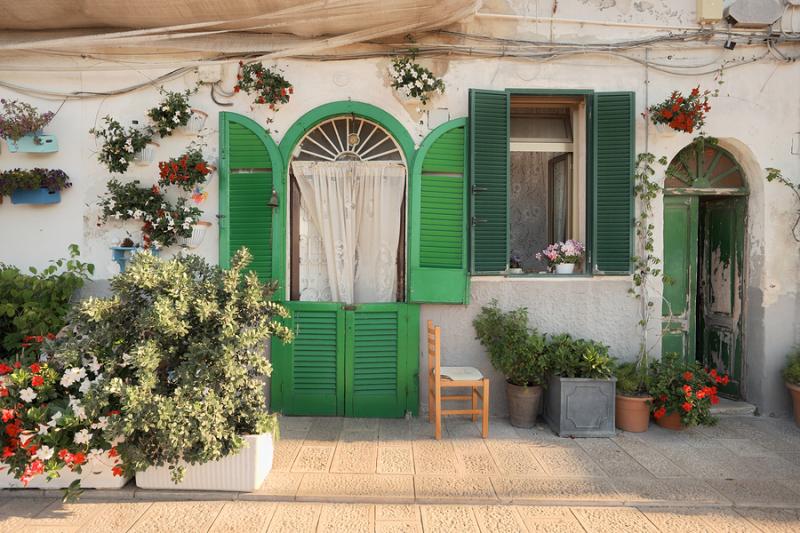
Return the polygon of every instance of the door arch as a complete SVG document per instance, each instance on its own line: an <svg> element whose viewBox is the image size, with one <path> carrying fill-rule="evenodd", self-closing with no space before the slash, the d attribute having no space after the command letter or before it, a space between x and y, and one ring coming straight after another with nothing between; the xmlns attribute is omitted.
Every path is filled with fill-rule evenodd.
<svg viewBox="0 0 800 533"><path fill-rule="evenodd" d="M732 382L721 392L739 397L744 377L744 302L746 271L745 235L747 230L747 182L743 168L729 151L705 139L698 139L678 152L667 167L664 189L664 273L673 282L664 285L662 313L662 352L679 352L688 360L695 360L730 374Z"/></svg>

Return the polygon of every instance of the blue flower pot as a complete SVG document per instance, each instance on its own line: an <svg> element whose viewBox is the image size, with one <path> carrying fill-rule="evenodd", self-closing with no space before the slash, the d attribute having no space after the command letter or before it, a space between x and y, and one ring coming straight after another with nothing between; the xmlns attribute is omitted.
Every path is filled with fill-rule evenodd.
<svg viewBox="0 0 800 533"><path fill-rule="evenodd" d="M32 153L49 153L58 151L58 143L55 135L44 135L40 134L36 136L33 134L28 134L16 141L7 139L9 151L13 153L17 152Z"/></svg>
<svg viewBox="0 0 800 533"><path fill-rule="evenodd" d="M111 246L112 254L112 260L118 264L120 268L120 273L125 272L127 263L130 259L133 253L137 253L143 249L136 247ZM153 256L158 257L159 253L158 249L151 248L149 251Z"/></svg>
<svg viewBox="0 0 800 533"><path fill-rule="evenodd" d="M60 191L50 191L46 188L41 188L37 189L17 189L12 192L11 197L12 204L19 204L42 205L59 203L61 198Z"/></svg>

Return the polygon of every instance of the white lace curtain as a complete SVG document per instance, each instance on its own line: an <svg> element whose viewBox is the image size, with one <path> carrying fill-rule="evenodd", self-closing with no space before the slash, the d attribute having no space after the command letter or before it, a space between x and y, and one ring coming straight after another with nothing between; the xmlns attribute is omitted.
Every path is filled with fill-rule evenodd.
<svg viewBox="0 0 800 533"><path fill-rule="evenodd" d="M401 212L405 189L406 168L398 163L352 161L342 162L297 162L291 164L303 199L302 206L320 238L327 275L331 301L350 303L385 302L395 301L397 286L397 252L401 227Z"/></svg>

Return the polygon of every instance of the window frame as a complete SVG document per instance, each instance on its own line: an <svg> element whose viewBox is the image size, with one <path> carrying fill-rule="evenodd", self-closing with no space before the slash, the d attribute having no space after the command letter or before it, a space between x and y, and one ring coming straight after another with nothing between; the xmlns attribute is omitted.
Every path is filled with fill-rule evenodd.
<svg viewBox="0 0 800 533"><path fill-rule="evenodd" d="M521 88L505 88L509 101L509 116L510 118L511 99L516 95L549 97L568 96L576 96L583 97L585 105L585 120L586 136L585 140L586 162L586 167L584 171L586 196L585 202L586 216L585 238L586 254L584 272L560 276L555 276L551 273L542 273L536 272L520 274L501 273L485 274L470 272L470 277L477 277L481 278L498 277L507 279L530 278L557 279L588 278L595 277L594 269L594 245L593 232L594 210L594 140L593 107L595 91L590 89L543 89ZM509 158L511 153L510 144L511 140L509 131ZM510 194L510 175L509 175L508 189ZM510 207L510 197L506 205ZM510 218L508 233L510 237ZM577 138L574 142L581 142Z"/></svg>

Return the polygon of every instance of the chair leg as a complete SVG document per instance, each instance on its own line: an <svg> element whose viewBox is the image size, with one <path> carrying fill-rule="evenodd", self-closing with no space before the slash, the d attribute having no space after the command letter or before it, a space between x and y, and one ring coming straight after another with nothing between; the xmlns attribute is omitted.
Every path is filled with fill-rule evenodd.
<svg viewBox="0 0 800 533"><path fill-rule="evenodd" d="M488 438L489 424L489 380L486 378L484 378L483 382L482 417L482 436L484 439Z"/></svg>
<svg viewBox="0 0 800 533"><path fill-rule="evenodd" d="M435 440L441 440L441 420L442 416L441 409L441 388L436 386L434 391L435 397L435 430Z"/></svg>
<svg viewBox="0 0 800 533"><path fill-rule="evenodd" d="M435 411L434 413L435 407L435 399L434 395L433 386L431 382L432 377L429 375L428 394L428 405L429 423L433 423L434 419Z"/></svg>
<svg viewBox="0 0 800 533"><path fill-rule="evenodd" d="M473 386L471 389L472 393L472 402L471 406L473 413L471 416L472 423L477 420L477 413L473 412L477 410L478 393L477 388Z"/></svg>

